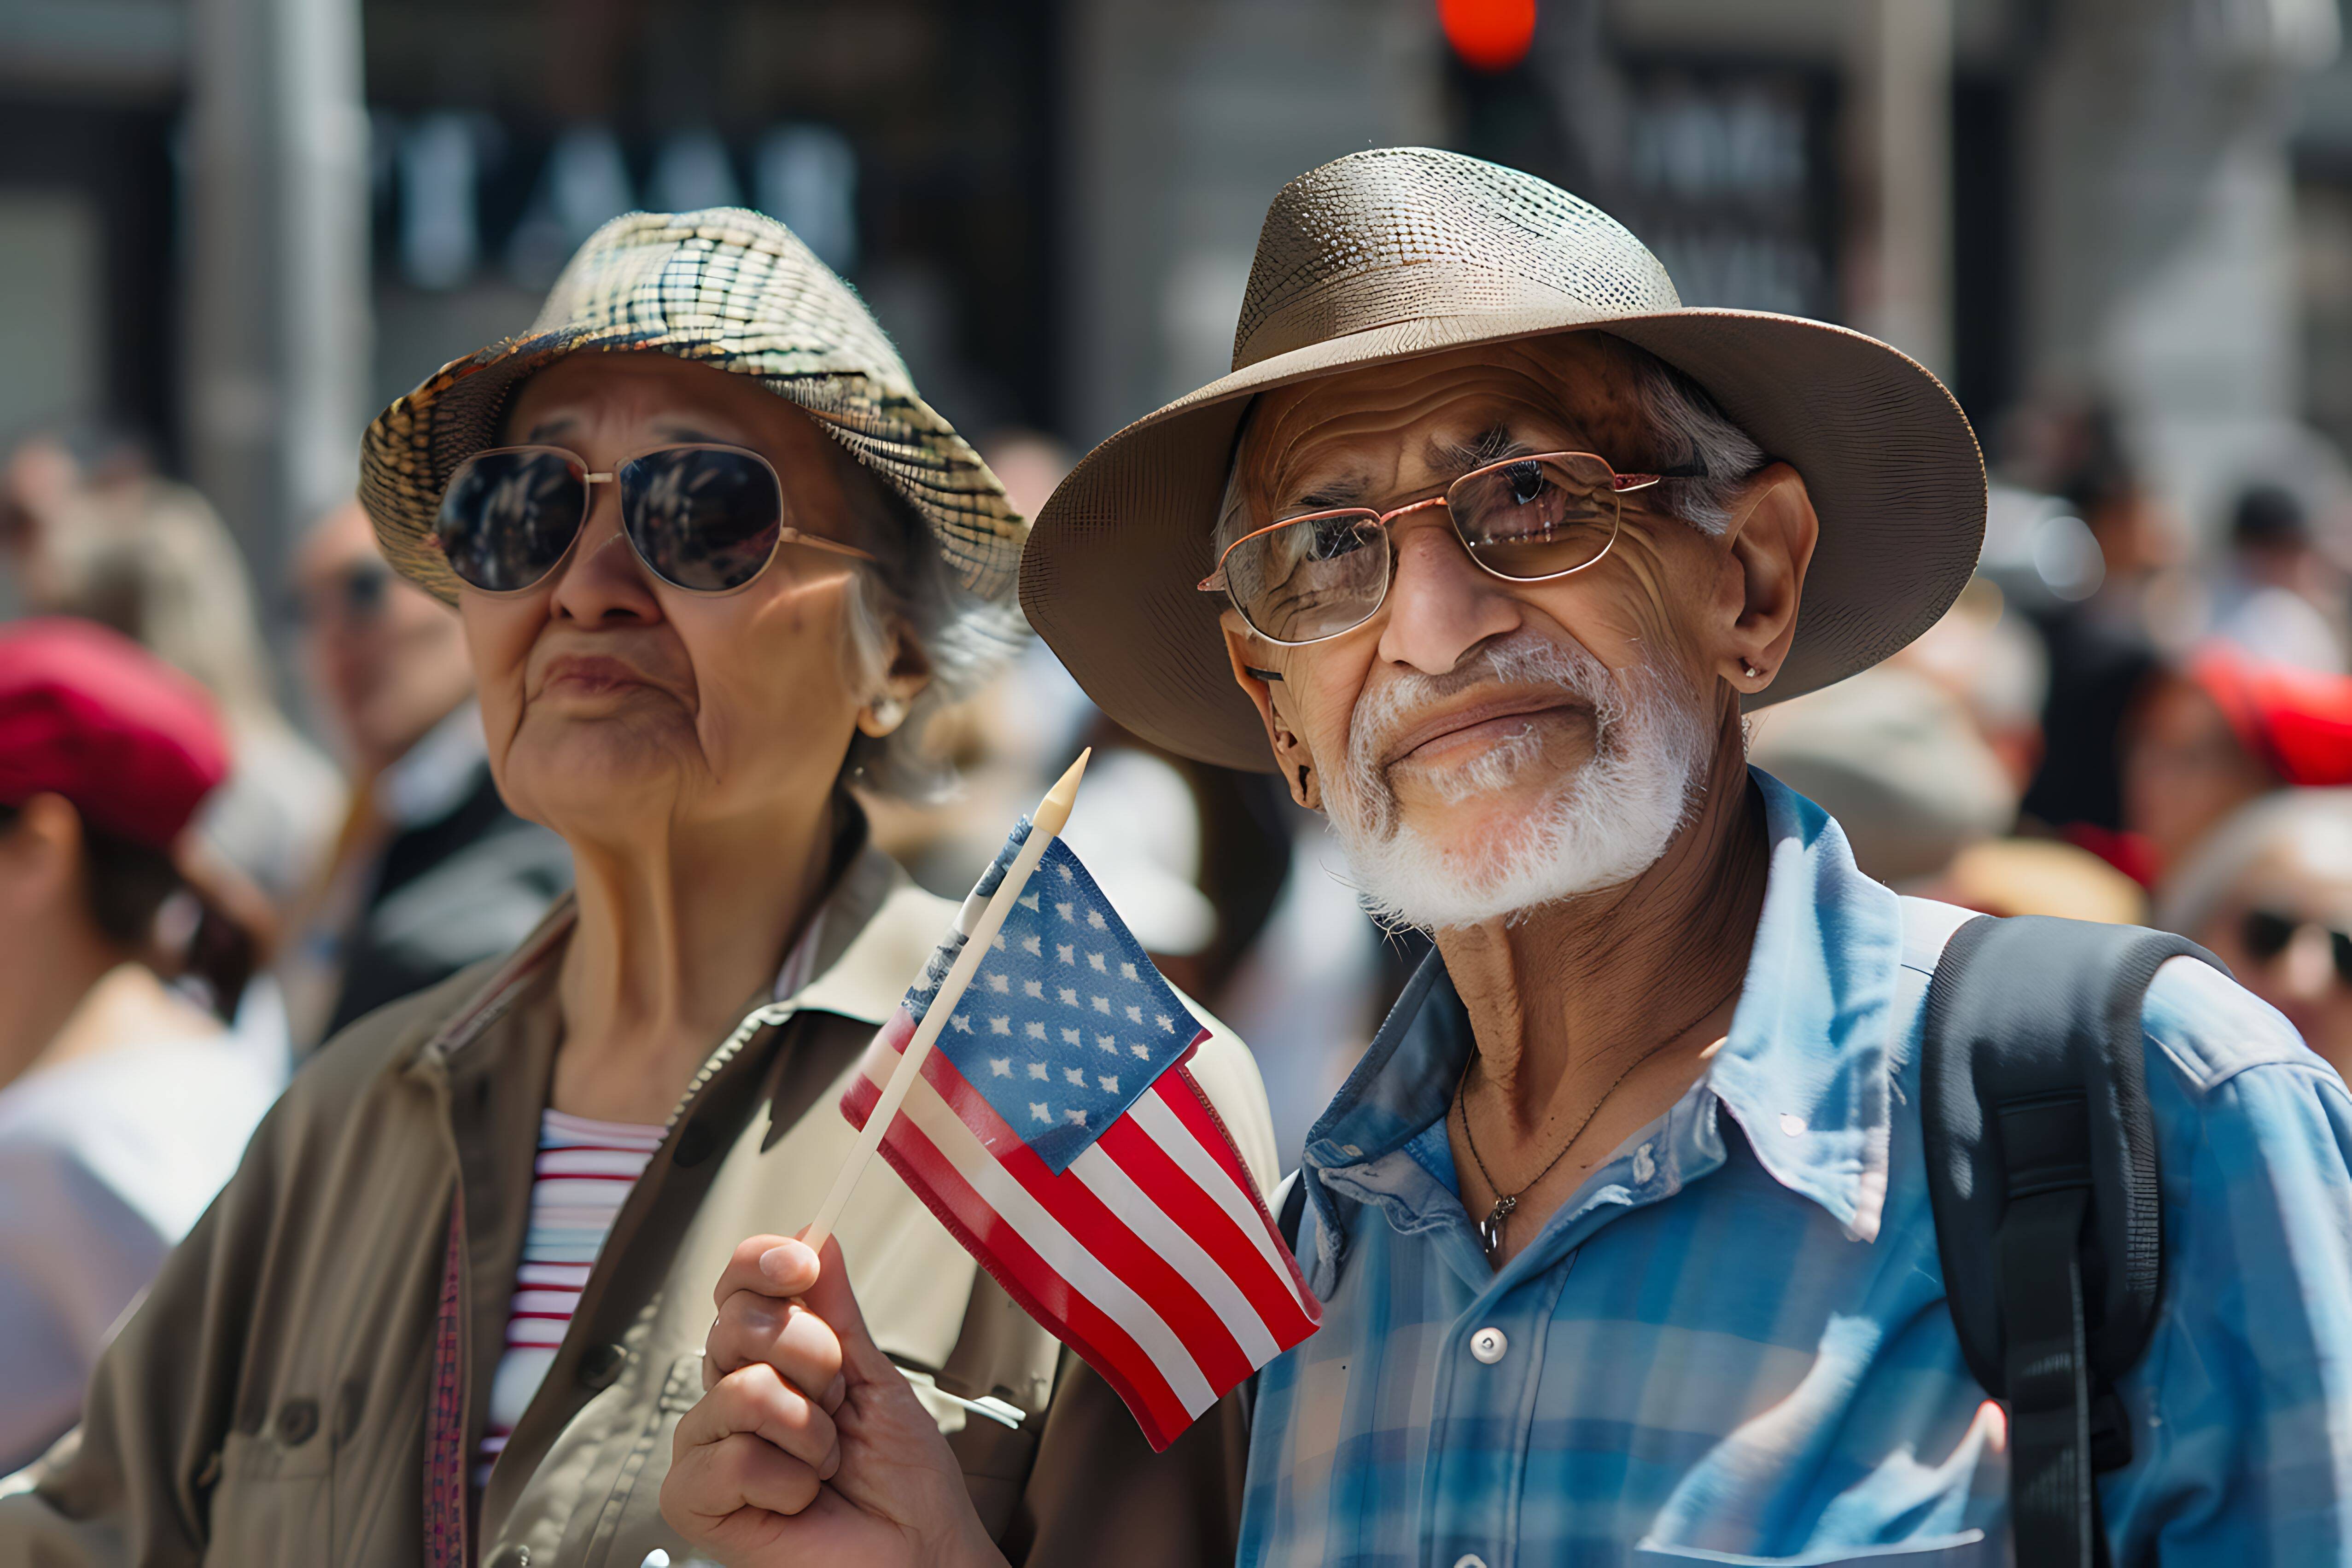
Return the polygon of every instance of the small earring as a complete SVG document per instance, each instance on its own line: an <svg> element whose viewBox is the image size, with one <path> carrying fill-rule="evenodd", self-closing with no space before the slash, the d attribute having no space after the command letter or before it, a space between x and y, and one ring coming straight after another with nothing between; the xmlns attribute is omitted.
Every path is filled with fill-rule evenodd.
<svg viewBox="0 0 2352 1568"><path fill-rule="evenodd" d="M1750 662L1743 658L1741 664L1742 673L1747 677L1752 679L1757 678L1762 674L1761 670Z"/></svg>
<svg viewBox="0 0 2352 1568"><path fill-rule="evenodd" d="M893 733L905 720L908 706L898 698L887 696L877 700L871 706L871 723L860 726L867 735L878 738Z"/></svg>

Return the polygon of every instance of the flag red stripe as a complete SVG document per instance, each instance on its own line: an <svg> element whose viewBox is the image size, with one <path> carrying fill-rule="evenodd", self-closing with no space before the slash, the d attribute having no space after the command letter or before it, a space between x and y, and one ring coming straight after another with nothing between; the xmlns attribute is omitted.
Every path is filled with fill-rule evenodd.
<svg viewBox="0 0 2352 1568"><path fill-rule="evenodd" d="M1119 1323L1058 1273L971 1186L904 1111L880 1145L885 1156L914 1193L1023 1308L1093 1366L1126 1402L1157 1451L1192 1422L1191 1414L1150 1355ZM843 1098L843 1109L851 1121L862 1126L878 1102L881 1089L862 1071ZM1048 1301L1064 1304L1061 1310L1047 1307Z"/></svg>
<svg viewBox="0 0 2352 1568"><path fill-rule="evenodd" d="M1168 1089L1161 1101L1184 1123L1245 1193L1276 1242L1276 1254L1295 1283L1299 1300L1309 1304L1309 1322L1319 1322L1319 1313L1312 1310L1314 1300L1288 1247L1279 1244L1280 1232L1254 1181L1244 1166L1220 1118L1186 1067L1181 1062L1162 1076L1159 1083Z"/></svg>
<svg viewBox="0 0 2352 1568"><path fill-rule="evenodd" d="M1217 1313L1186 1278L1131 1229L1119 1214L1073 1174L1054 1174L942 1053L935 1051L922 1064L924 1077L996 1160L1085 1247L1141 1298L1151 1303L1189 1351L1212 1386L1222 1394L1248 1377L1254 1369L1251 1360Z"/></svg>
<svg viewBox="0 0 2352 1568"><path fill-rule="evenodd" d="M1254 1242L1239 1228L1233 1217L1129 1117L1121 1116L1097 1143L1174 1222L1202 1244L1244 1294L1277 1344L1292 1344L1311 1324L1303 1323L1299 1305L1270 1270ZM1175 1097L1164 1092L1164 1080L1148 1092L1166 1102ZM1177 1096L1187 1092L1181 1084L1174 1086Z"/></svg>
<svg viewBox="0 0 2352 1568"><path fill-rule="evenodd" d="M1156 1452L1163 1449L1193 1418L1147 1354L1120 1325L1038 1255L1014 1227L988 1204L913 1121L902 1113L881 1145L885 1157L928 1207L1023 1308L1097 1371L1129 1406ZM860 1085L869 1085L860 1114L869 1112L878 1093L861 1074Z"/></svg>

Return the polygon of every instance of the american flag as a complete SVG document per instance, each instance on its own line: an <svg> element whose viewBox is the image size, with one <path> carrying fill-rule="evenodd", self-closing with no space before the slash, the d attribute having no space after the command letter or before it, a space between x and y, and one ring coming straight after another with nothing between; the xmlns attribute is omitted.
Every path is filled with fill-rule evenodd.
<svg viewBox="0 0 2352 1568"><path fill-rule="evenodd" d="M1097 1371L1124 1398L1157 1451L1226 1393L1315 1329L1321 1314L1222 1124L1184 1064L1208 1032L1156 970L1077 858L1057 839L1050 842L946 1024L880 1147L891 1166L1013 1298ZM1030 831L1024 819L964 907L958 922L868 1051L841 1108L862 1129L902 1052Z"/></svg>

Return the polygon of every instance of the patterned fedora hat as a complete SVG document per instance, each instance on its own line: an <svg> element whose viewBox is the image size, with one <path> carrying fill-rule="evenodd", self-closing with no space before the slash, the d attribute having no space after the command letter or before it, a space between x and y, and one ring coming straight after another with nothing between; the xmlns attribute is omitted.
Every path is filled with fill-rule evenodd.
<svg viewBox="0 0 2352 1568"><path fill-rule="evenodd" d="M1022 562L1021 601L1031 623L1106 713L1145 738L1201 760L1260 771L1273 766L1255 709L1234 685L1217 622L1225 601L1194 587L1214 566L1212 535L1244 417L1255 394L1316 377L1474 345L1570 330L1601 329L1648 351L1696 381L1770 457L1789 462L1805 479L1822 525L1789 659L1755 706L1822 687L1888 656L1937 620L1969 579L1981 545L1988 488L1969 422L1937 379L1894 348L1847 329L1780 314L1684 307L1662 265L1630 232L1596 208L1534 176L1455 153L1409 147L1355 152L1301 175L1277 193L1266 215L1241 308L1230 374L1158 410L1104 441L1076 466L1040 513Z"/></svg>
<svg viewBox="0 0 2352 1568"><path fill-rule="evenodd" d="M580 351L660 351L750 377L799 407L914 507L963 588L991 600L1009 592L1025 530L996 478L968 444L917 392L906 366L855 292L781 223L748 209L713 209L684 214L631 214L610 221L591 236L565 267L529 330L448 365L381 413L363 435L359 493L386 558L397 570L446 601L455 602L460 582L445 563L434 537L435 517L451 474L467 455L497 443L503 413L518 383L558 358Z"/></svg>

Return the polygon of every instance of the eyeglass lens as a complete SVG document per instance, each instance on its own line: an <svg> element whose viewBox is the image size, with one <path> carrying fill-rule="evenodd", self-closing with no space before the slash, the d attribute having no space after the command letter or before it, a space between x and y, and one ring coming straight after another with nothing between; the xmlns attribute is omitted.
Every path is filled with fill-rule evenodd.
<svg viewBox="0 0 2352 1568"><path fill-rule="evenodd" d="M1576 454L1513 460L1469 474L1448 489L1446 507L1459 540L1481 567L1504 578L1531 581L1571 572L1598 559L1613 541L1621 513L1613 470L1595 455ZM1254 630L1278 642L1303 643L1338 634L1367 621L1377 612L1388 592L1391 557L1386 525L1370 510L1349 509L1307 514L1240 541L1225 557L1224 569L1232 597Z"/></svg>
<svg viewBox="0 0 2352 1568"><path fill-rule="evenodd" d="M758 575L774 553L783 523L783 497L772 468L751 454L725 447L678 445L634 457L617 468L623 528L640 559L662 580L691 592L725 592L743 586ZM530 588L545 578L569 551L589 511L588 473L576 456L557 448L524 447L486 451L463 463L445 491L436 529L450 568L465 582L487 591L509 592Z"/></svg>
<svg viewBox="0 0 2352 1568"><path fill-rule="evenodd" d="M2285 951L2304 924L2294 917L2273 910L2253 909L2243 916L2241 937L2250 955L2258 961L2267 963ZM2352 934L2329 927L2331 958L2339 981L2352 987Z"/></svg>

